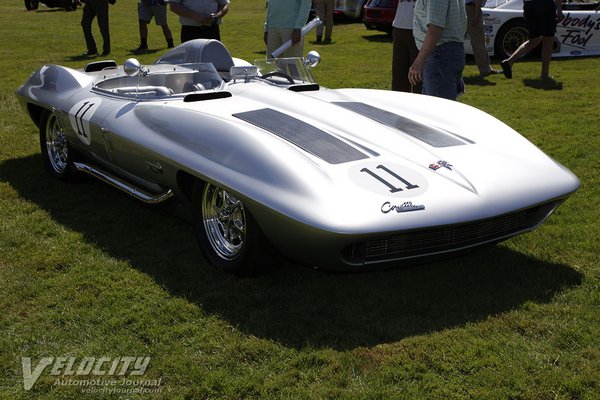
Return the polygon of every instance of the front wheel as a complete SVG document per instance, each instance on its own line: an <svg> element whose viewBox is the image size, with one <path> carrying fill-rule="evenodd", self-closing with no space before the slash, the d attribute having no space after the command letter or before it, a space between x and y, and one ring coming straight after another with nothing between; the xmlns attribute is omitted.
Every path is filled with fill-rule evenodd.
<svg viewBox="0 0 600 400"><path fill-rule="evenodd" d="M24 2L25 6L28 11L35 10L38 8L39 4L37 0L24 0Z"/></svg>
<svg viewBox="0 0 600 400"><path fill-rule="evenodd" d="M193 217L194 229L201 248L210 263L215 266L228 272L240 275L256 275L268 269L274 262L274 253L256 222L244 205L235 195L220 187L212 184L198 181L194 185L192 196Z"/></svg>
<svg viewBox="0 0 600 400"><path fill-rule="evenodd" d="M73 153L70 147L58 116L55 113L45 109L42 113L39 126L40 128L40 147L44 166L50 175L56 178L66 181L71 180L75 174L72 163Z"/></svg>
<svg viewBox="0 0 600 400"><path fill-rule="evenodd" d="M77 8L77 4L76 6L75 0L65 0L65 10L68 11L75 11Z"/></svg>

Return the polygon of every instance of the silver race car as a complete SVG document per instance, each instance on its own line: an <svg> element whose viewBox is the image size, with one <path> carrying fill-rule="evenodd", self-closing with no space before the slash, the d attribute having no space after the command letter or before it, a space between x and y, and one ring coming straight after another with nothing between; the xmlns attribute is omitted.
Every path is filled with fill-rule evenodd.
<svg viewBox="0 0 600 400"><path fill-rule="evenodd" d="M262 60L253 64L234 58L218 40L195 40L176 47L148 66L129 58L121 67L113 61L93 62L81 70L48 64L35 71L17 93L39 131L42 156L49 174L65 181L85 172L147 203L160 203L177 194L191 204L194 226L201 247L211 264L236 273L254 273L276 261L279 253L301 263L326 269L360 270L394 266L457 253L510 238L538 227L579 185L578 178L501 121L470 106L433 97L380 90L354 89L326 89L315 83L309 68L319 62L318 54L310 52L305 58Z"/></svg>

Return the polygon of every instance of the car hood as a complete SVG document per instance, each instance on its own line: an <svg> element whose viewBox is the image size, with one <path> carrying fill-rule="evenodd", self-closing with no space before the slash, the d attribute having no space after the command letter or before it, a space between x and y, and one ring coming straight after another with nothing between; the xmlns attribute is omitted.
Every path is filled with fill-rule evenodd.
<svg viewBox="0 0 600 400"><path fill-rule="evenodd" d="M580 183L575 176L505 124L483 112L461 103L425 96L375 90L356 89L320 90L299 93L263 84L246 83L227 87L234 96L218 102L187 103L180 113L200 113L204 115L203 123L213 127L214 138L203 136L196 140L186 136L186 151L211 157L217 167L211 170L205 164L196 166L210 179L225 185L244 197L249 204L260 204L304 223L337 232L356 233L369 229L376 231L450 224L495 216L565 197L577 189ZM213 141L221 144L230 137L227 154L218 151ZM193 169L199 158L191 156L187 165ZM188 128L173 126L170 132L184 132ZM148 121L152 110L140 119Z"/></svg>

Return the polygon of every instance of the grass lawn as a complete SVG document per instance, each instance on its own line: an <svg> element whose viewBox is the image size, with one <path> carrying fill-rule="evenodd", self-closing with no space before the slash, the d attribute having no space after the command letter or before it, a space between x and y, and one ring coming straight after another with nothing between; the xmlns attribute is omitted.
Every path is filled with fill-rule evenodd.
<svg viewBox="0 0 600 400"><path fill-rule="evenodd" d="M84 399L88 398L231 399L600 399L600 176L600 58L553 60L551 68L555 84L539 82L540 63L527 60L514 65L514 80L495 75L481 81L471 60L465 70L467 93L459 100L486 111L510 125L581 178L582 187L537 231L459 258L414 267L374 273L331 274L288 263L265 277L240 280L209 267L195 243L191 226L171 212L146 207L96 181L68 185L51 179L42 169L37 130L20 107L13 92L36 69L47 62L82 68L86 61L79 56L85 49L80 26L81 10L66 12L41 6L38 12L26 12L22 0L1 0L0 5L0 285L0 399ZM324 60L314 73L324 87L390 88L391 40L384 34L366 30L361 23L336 23L332 45L306 45L304 50L317 49ZM80 386L66 384L65 368L45 369L30 391L24 389L22 359L30 357L33 370L44 357L74 357L77 365L89 356L119 362L119 357L151 357L144 376L124 375L129 379L146 379L150 393L83 392ZM234 56L250 60L264 57L262 34L265 0L234 0L222 26L222 38ZM112 58L121 64L139 44L136 5L133 0L120 0L111 9ZM159 27L150 25L150 52L138 57L143 62L152 62L166 47ZM177 39L180 27L172 13L169 21ZM74 378L112 378L102 374ZM94 389L111 388L102 383Z"/></svg>

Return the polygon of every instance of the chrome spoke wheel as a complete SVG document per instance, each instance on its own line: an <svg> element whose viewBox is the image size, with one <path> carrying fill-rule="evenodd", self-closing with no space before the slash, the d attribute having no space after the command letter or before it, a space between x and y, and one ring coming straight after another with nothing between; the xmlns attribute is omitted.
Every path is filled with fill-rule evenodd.
<svg viewBox="0 0 600 400"><path fill-rule="evenodd" d="M225 190L210 184L206 184L203 191L202 202L202 220L207 238L212 248L219 257L229 261L238 258L244 246L246 238L246 217L244 207L241 201Z"/></svg>
<svg viewBox="0 0 600 400"><path fill-rule="evenodd" d="M45 145L46 151L51 168L58 174L63 174L68 167L68 155L69 157L68 143L65 135L60 125L56 116L53 114L47 118L45 129Z"/></svg>

